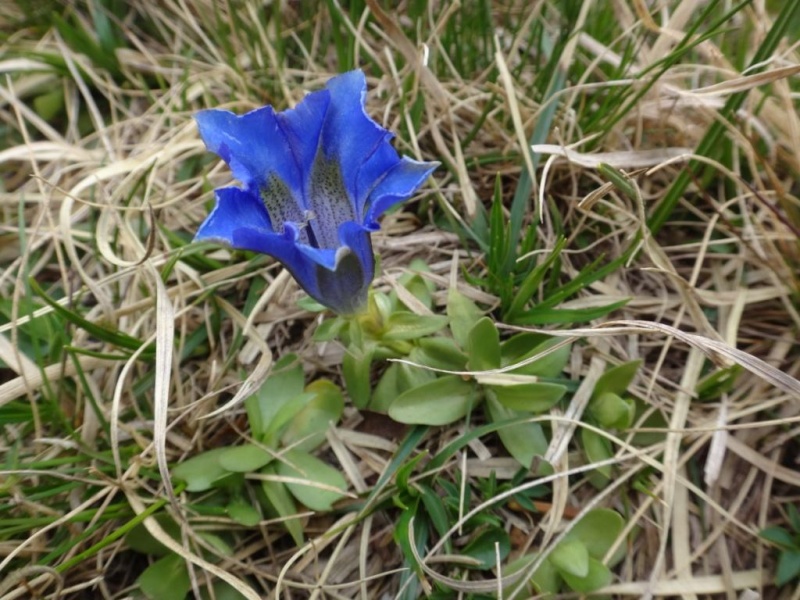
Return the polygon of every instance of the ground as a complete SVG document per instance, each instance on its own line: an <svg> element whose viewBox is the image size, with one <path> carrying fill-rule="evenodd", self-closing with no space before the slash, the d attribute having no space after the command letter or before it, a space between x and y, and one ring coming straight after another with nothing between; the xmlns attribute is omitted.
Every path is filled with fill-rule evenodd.
<svg viewBox="0 0 800 600"><path fill-rule="evenodd" d="M800 209L800 2L579 2L329 0L324 2L55 0L35 3L6 1L0 20L0 471L0 598L520 598L540 594L601 594L607 597L800 598L800 370L798 280ZM192 116L202 109L222 107L240 113L268 104L287 110L336 75L359 67L367 77L366 113L395 134L394 146L402 155L442 164L412 198L385 215L371 242L379 263L367 312L340 318L308 299L279 261L192 238L213 205L214 189L233 183L229 168L204 147Z"/></svg>

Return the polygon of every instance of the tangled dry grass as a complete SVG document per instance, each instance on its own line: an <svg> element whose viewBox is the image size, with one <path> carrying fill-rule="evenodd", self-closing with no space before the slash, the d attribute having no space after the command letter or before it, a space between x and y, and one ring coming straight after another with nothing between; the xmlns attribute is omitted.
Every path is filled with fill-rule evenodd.
<svg viewBox="0 0 800 600"><path fill-rule="evenodd" d="M211 190L229 180L225 167L206 153L190 116L213 105L242 111L267 103L288 107L342 68L344 58L368 71L370 114L396 132L402 153L446 164L415 203L386 218L374 244L383 264L376 287L391 290L414 257L428 263L440 308L451 285L490 309L497 299L462 278L486 268L481 256L452 225L472 221L491 197L498 175L507 207L525 176L532 182L526 228L537 228L542 248L551 248L561 230L569 237L561 275L570 279L599 256L618 257L638 238L639 252L562 308L580 309L629 297L626 307L590 325L559 331L577 339L567 371L582 386L565 408L552 414L553 440L546 459L555 467L544 515L503 510L517 552L554 543L579 511L598 505L623 509L636 536L605 595L800 599L800 592L771 586L776 554L757 534L770 524L786 525L787 505L800 502L800 367L798 302L800 130L797 76L800 66L796 36L782 41L761 72L742 72L741 59L764 40L776 16L756 2L732 16L724 31L678 53L682 38L709 3L690 0L649 8L641 2L585 2L571 22L558 2L477 2L489 12L488 38L446 40L447 27L476 18L466 4L429 2L416 20L369 0L363 12L331 0L310 11L299 3L132 1L118 18L100 4L71 1L62 7L71 28L97 33L99 11L124 38L106 68L45 17L16 8L1 17L0 82L0 298L0 404L2 432L0 598L130 598L147 560L114 534L123 523L141 519L156 538L188 562L195 596L215 578L225 579L248 598L375 598L399 596L408 575L392 535L396 517L390 505L365 517L345 509L302 518L308 544L297 548L273 519L245 529L224 515L196 513L191 495L165 489L169 466L248 435L240 398L267 375L274 358L293 352L301 356L308 377L339 377L343 347L310 339L318 316L297 307L301 293L286 272L269 259L233 260L229 250L188 244L211 201ZM647 427L613 436L617 477L600 493L581 475L591 468L569 443L580 427L590 386L607 366L634 359L644 361L631 392L665 420L659 440L643 449L630 444ZM402 447L407 428L348 409L321 454L345 473L354 500L389 484L380 477ZM455 479L511 478L517 469L493 438L476 438L442 468ZM554 36L567 21L574 27L557 63L567 83L548 103L535 94L542 49L533 25ZM449 580L457 562L431 543L421 576L424 586L443 580L462 595L495 592L496 581ZM648 233L646 222L691 158L707 163L715 177L695 176L656 235ZM725 125L726 151L710 159L694 152L730 96L747 91L746 101ZM144 343L133 355L64 316L39 298L36 284L74 315ZM722 369L739 372L734 385L710 402L698 400L698 383ZM466 432L463 425L431 429L412 452L436 451ZM600 163L626 171L632 196L606 178ZM176 542L151 515L161 510L182 525ZM232 533L230 551L210 547L203 532ZM528 140L550 110L551 123L531 155ZM598 14L613 22L617 37L599 37ZM331 45L331 27L347 41ZM630 92L607 105L624 84Z"/></svg>

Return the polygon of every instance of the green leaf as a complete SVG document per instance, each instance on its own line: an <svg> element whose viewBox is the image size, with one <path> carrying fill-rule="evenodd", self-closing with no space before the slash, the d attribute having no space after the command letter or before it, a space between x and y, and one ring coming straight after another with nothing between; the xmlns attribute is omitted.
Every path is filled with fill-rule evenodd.
<svg viewBox="0 0 800 600"><path fill-rule="evenodd" d="M581 431L581 439L585 453L589 462L594 463L610 459L613 455L609 441L604 437L584 427ZM596 467L591 480L596 487L601 487L607 483L610 479L612 471L612 465L605 465L600 467Z"/></svg>
<svg viewBox="0 0 800 600"><path fill-rule="evenodd" d="M431 382L437 379L437 375L432 371L407 364L399 363L397 372L398 394ZM417 362L420 357L414 350L409 355L410 360Z"/></svg>
<svg viewBox="0 0 800 600"><path fill-rule="evenodd" d="M448 370L460 371L466 369L467 359L466 354L461 350L453 339L446 337L426 337L417 341L418 348L414 348L422 355L415 361L430 367Z"/></svg>
<svg viewBox="0 0 800 600"><path fill-rule="evenodd" d="M274 460L275 454L270 452L264 448L264 446L251 443L246 443L242 445L223 449L219 457L219 463L226 471L245 473L254 472L260 469Z"/></svg>
<svg viewBox="0 0 800 600"><path fill-rule="evenodd" d="M514 410L535 413L541 413L547 411L563 397L567 390L565 386L559 384L545 383L527 383L506 386L490 385L486 386L488 395L495 398L506 407Z"/></svg>
<svg viewBox="0 0 800 600"><path fill-rule="evenodd" d="M735 364L729 367L717 370L699 381L695 388L699 401L704 402L713 401L717 399L724 393L732 391L740 374L744 372L744 368L741 365Z"/></svg>
<svg viewBox="0 0 800 600"><path fill-rule="evenodd" d="M597 508L590 511L575 524L564 539L571 540L578 540L585 546L590 556L599 560L603 559L622 532L625 527L625 521L619 513L611 509ZM615 556L614 559L622 560L626 550L622 544L620 557ZM612 558L611 564L616 564Z"/></svg>
<svg viewBox="0 0 800 600"><path fill-rule="evenodd" d="M52 121L57 115L61 113L65 105L65 101L63 89L58 88L42 94L35 97L33 101L33 107L37 114L45 121Z"/></svg>
<svg viewBox="0 0 800 600"><path fill-rule="evenodd" d="M347 321L340 317L335 317L327 319L318 325L313 334L313 341L320 342L331 341L337 338L339 334L347 325Z"/></svg>
<svg viewBox="0 0 800 600"><path fill-rule="evenodd" d="M779 558L776 573L776 585L780 587L785 585L796 578L800 577L800 550L787 550L782 552Z"/></svg>
<svg viewBox="0 0 800 600"><path fill-rule="evenodd" d="M476 559L479 563L473 568L484 569L490 569L497 564L497 546L499 546L499 557L501 565L510 552L510 538L504 529L500 527L492 527L481 532L466 545L462 551L463 555Z"/></svg>
<svg viewBox="0 0 800 600"><path fill-rule="evenodd" d="M632 182L629 176L620 170L606 163L600 163L597 168L598 172L611 182L615 187L621 191L630 199L634 201L638 201L639 196L636 191L636 187Z"/></svg>
<svg viewBox="0 0 800 600"><path fill-rule="evenodd" d="M387 412L392 401L400 394L399 387L398 374L400 363L392 363L382 375L374 389L369 406L370 410L383 413Z"/></svg>
<svg viewBox="0 0 800 600"><path fill-rule="evenodd" d="M513 335L501 344L501 357L502 365L506 366L518 361L521 356L528 355L535 348L546 341L556 339L552 337L544 334L527 332L524 332Z"/></svg>
<svg viewBox="0 0 800 600"><path fill-rule="evenodd" d="M428 280L419 274L421 272L426 273L430 273L430 267L421 259L415 257L407 267L411 272L404 273L399 279L399 283L428 308L433 308L433 291L435 291L435 286Z"/></svg>
<svg viewBox="0 0 800 600"><path fill-rule="evenodd" d="M371 506L375 501L378 496L391 479L396 476L403 467L407 458L416 451L423 437L426 435L428 428L420 426L411 429L396 450L388 464L384 469L376 484L372 488L366 502L367 506Z"/></svg>
<svg viewBox="0 0 800 600"><path fill-rule="evenodd" d="M371 367L375 349L373 344L367 343L364 348L350 347L344 356L342 364L342 371L348 395L356 408L363 410L369 403L371 392Z"/></svg>
<svg viewBox="0 0 800 600"><path fill-rule="evenodd" d="M788 518L790 525L796 534L800 534L800 511L797 504L789 504L787 508ZM800 539L798 539L798 549L800 549Z"/></svg>
<svg viewBox="0 0 800 600"><path fill-rule="evenodd" d="M268 503L267 508L275 515L284 519L282 522L298 547L303 544L303 525L300 519L296 518L297 510L293 497L289 492L285 484L276 481L266 480L261 480L262 488ZM275 465L273 464L262 469L260 472L266 475L276 475Z"/></svg>
<svg viewBox="0 0 800 600"><path fill-rule="evenodd" d="M421 482L417 487L419 491L419 495L425 508L428 518L440 536L444 536L450 528L451 522L448 516L447 511L441 497L429 486Z"/></svg>
<svg viewBox="0 0 800 600"><path fill-rule="evenodd" d="M213 549L215 553L221 556L229 557L233 556L234 551L230 544L217 534L205 531L198 531L197 535L205 544L207 546Z"/></svg>
<svg viewBox="0 0 800 600"><path fill-rule="evenodd" d="M312 394L312 399L306 403L288 424L281 438L284 445L300 450L311 451L323 443L331 423L335 425L340 419L344 409L344 400L341 390L331 381L324 379L320 379L313 382L306 387L306 394Z"/></svg>
<svg viewBox="0 0 800 600"><path fill-rule="evenodd" d="M154 537L147 529L144 523L137 523L125 536L125 542L130 549L140 553L155 556L164 556L172 552ZM171 516L165 513L154 515L155 520L164 531L174 540L179 540L181 535L180 528Z"/></svg>
<svg viewBox="0 0 800 600"><path fill-rule="evenodd" d="M407 391L396 398L389 408L389 416L398 422L410 424L441 425L452 423L462 418L472 409L476 399L476 391L474 385L457 376L445 376L431 382Z"/></svg>
<svg viewBox="0 0 800 600"><path fill-rule="evenodd" d="M302 367L294 354L288 354L280 359L273 365L271 374L256 392L245 400L245 407L253 436L260 439L273 423L275 416L284 405L303 392L304 378Z"/></svg>
<svg viewBox="0 0 800 600"><path fill-rule="evenodd" d="M229 449L225 448L217 448L195 456L179 464L172 469L172 473L175 478L185 481L187 485L186 490L192 492L199 492L209 490L231 473L220 464L220 457Z"/></svg>
<svg viewBox="0 0 800 600"><path fill-rule="evenodd" d="M543 377L556 377L563 371L571 355L571 344L564 345L535 361L513 369L512 373L538 376ZM505 351L504 367L520 363L562 343L563 340L556 338L550 338L532 347L520 354L512 356L511 349ZM524 339L519 341L516 337L509 340L506 344L514 341L513 349L515 353L522 349Z"/></svg>
<svg viewBox="0 0 800 600"><path fill-rule="evenodd" d="M348 485L342 474L336 469L308 453L296 450L288 450L283 455L284 460L277 464L277 471L279 475L307 481L308 483L293 482L285 484L294 497L308 508L315 511L329 511L334 503L344 496ZM329 488L334 488L341 491L336 491Z"/></svg>
<svg viewBox="0 0 800 600"><path fill-rule="evenodd" d="M512 265L506 265L510 250L508 233L506 229L506 218L504 214L502 178L498 172L495 179L494 195L489 216L489 248L487 254L487 259L489 270L493 275L501 277L508 274Z"/></svg>
<svg viewBox="0 0 800 600"><path fill-rule="evenodd" d="M422 451L414 457L410 459L397 469L395 480L396 486L399 491L415 497L418 495L417 489L409 484L410 479L420 462L427 457L427 451Z"/></svg>
<svg viewBox="0 0 800 600"><path fill-rule="evenodd" d="M522 467L529 469L535 457L544 455L548 446L548 442L540 423L524 422L524 417L529 417L528 414L515 411L504 406L489 395L486 405L490 419L496 423L518 419L519 423L511 423L498 428L497 433L503 445L512 457L518 461Z"/></svg>
<svg viewBox="0 0 800 600"><path fill-rule="evenodd" d="M789 549L794 547L795 543L792 535L786 530L777 526L772 526L760 531L759 536L783 549Z"/></svg>
<svg viewBox="0 0 800 600"><path fill-rule="evenodd" d="M611 583L612 577L611 571L603 564L594 558L589 557L588 562L588 572L583 578L566 571L559 571L566 584L574 591L580 593L590 593L603 587Z"/></svg>
<svg viewBox="0 0 800 600"><path fill-rule="evenodd" d="M59 33L68 45L75 51L85 55L97 66L107 70L113 75L120 71L115 52L109 52L96 43L89 34L76 19L71 19L70 23L57 13L52 13L51 18Z"/></svg>
<svg viewBox="0 0 800 600"><path fill-rule="evenodd" d="M625 429L631 426L635 417L636 408L635 404L632 400L623 398L612 392L606 392L592 399L589 405L589 410L591 414L601 426L607 429Z"/></svg>
<svg viewBox="0 0 800 600"><path fill-rule="evenodd" d="M470 371L483 371L500 368L501 360L499 338L499 333L493 320L488 317L483 317L470 329L467 340L468 358L469 356L468 366Z"/></svg>
<svg viewBox="0 0 800 600"><path fill-rule="evenodd" d="M561 575L569 574L581 578L586 577L589 573L589 554L585 545L581 542L577 540L564 540L556 546L550 554L548 559L558 570Z"/></svg>
<svg viewBox="0 0 800 600"><path fill-rule="evenodd" d="M246 527L255 527L261 520L261 516L259 512L255 507L241 499L234 499L226 506L226 512L231 519Z"/></svg>
<svg viewBox="0 0 800 600"><path fill-rule="evenodd" d="M29 283L33 292L41 298L45 303L51 307L56 314L100 340L118 347L135 351L139 349L143 342L136 338L117 330L113 330L89 321L76 312L68 309L48 296L35 280L31 279ZM140 356L148 359L155 356L155 344L151 344Z"/></svg>
<svg viewBox="0 0 800 600"><path fill-rule="evenodd" d="M481 318L483 314L476 304L452 287L448 290L447 312L450 322L450 329L455 340L461 348L467 348L469 333L477 321Z"/></svg>
<svg viewBox="0 0 800 600"><path fill-rule="evenodd" d="M419 505L418 501L401 512L396 522L393 534L394 541L399 546L408 565L420 574L421 570L414 557L411 545L411 539L409 535L410 528L413 527L416 549L418 554L424 554L425 548L428 538L428 523L424 511L418 511ZM414 521L412 526L411 522L412 518Z"/></svg>
<svg viewBox="0 0 800 600"><path fill-rule="evenodd" d="M601 375L594 387L592 398L596 398L603 394L610 393L621 395L626 392L641 364L642 360L636 360L621 364L610 369Z"/></svg>
<svg viewBox="0 0 800 600"><path fill-rule="evenodd" d="M629 302L631 298L625 298L618 301L595 307L577 309L553 308L544 306L535 308L516 317L509 322L519 325L542 325L571 324L590 321L604 317L610 313L623 307Z"/></svg>
<svg viewBox="0 0 800 600"><path fill-rule="evenodd" d="M290 426L300 412L304 410L315 398L315 393L305 391L284 402L272 417L266 428L262 437L263 442L271 447L277 445L286 428Z"/></svg>
<svg viewBox="0 0 800 600"><path fill-rule="evenodd" d="M209 593L208 588L203 588L201 591L202 600L247 600L247 598L225 581L221 580L214 580L212 587L213 593Z"/></svg>
<svg viewBox="0 0 800 600"><path fill-rule="evenodd" d="M161 558L146 568L137 579L138 588L151 600L173 600L185 598L191 588L191 582L184 559L176 554L171 553Z"/></svg>
<svg viewBox="0 0 800 600"><path fill-rule="evenodd" d="M531 578L531 582L539 594L557 594L561 589L561 579L554 565L548 560L544 560L538 569L534 573Z"/></svg>
<svg viewBox="0 0 800 600"><path fill-rule="evenodd" d="M449 320L448 317L441 315L419 315L409 312L395 312L389 318L382 336L383 340L391 341L412 340L427 336L440 330L447 326Z"/></svg>
<svg viewBox="0 0 800 600"><path fill-rule="evenodd" d="M505 316L510 322L515 322L517 316L531 299L538 289L545 275L554 262L559 256L566 243L566 239L562 236L557 241L549 255L526 276L513 299L511 304Z"/></svg>

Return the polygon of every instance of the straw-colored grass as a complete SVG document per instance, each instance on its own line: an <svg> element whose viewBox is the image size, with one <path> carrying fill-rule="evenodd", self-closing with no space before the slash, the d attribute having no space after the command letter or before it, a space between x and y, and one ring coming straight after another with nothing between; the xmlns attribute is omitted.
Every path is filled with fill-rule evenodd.
<svg viewBox="0 0 800 600"><path fill-rule="evenodd" d="M368 112L398 134L396 145L403 154L444 163L414 203L386 217L373 242L383 269L374 287L390 291L415 257L429 264L437 311L443 314L448 289L454 286L489 310L498 299L463 276L485 274L483 255L453 228L472 221L491 200L497 176L508 210L522 179L531 178L523 227L538 229L540 254L566 234L561 277L567 281L602 254L607 262L639 243L627 264L598 280L559 308L581 309L630 298L625 308L589 324L548 328L575 339L567 374L580 385L567 404L540 419L554 428L547 457L556 472L542 480L529 476L520 486L550 483L545 515L497 508L514 540L512 553L554 547L579 513L600 505L626 514L630 544L606 595L799 599L800 591L772 586L777 550L757 535L767 525L787 526L787 506L800 503L800 371L798 289L800 206L800 59L795 32L782 40L761 70L743 70L777 20L770 3L751 3L710 34L694 22L708 2L584 2L570 21L568 2L478 2L492 20L479 27L470 3L407 2L396 13L377 0L362 2L287 3L139 0L124 7L76 0L66 3L61 31L49 13L6 1L0 20L0 420L0 598L138 598L135 581L153 558L131 551L117 531L137 521L188 565L194 597L220 578L249 598L401 598L409 575L393 533L399 510L388 502L368 515L347 510L348 502L371 493L405 438L408 428L347 409L319 455L346 474L350 496L335 513L301 516L307 544L296 548L275 519L247 529L224 515L197 512L202 500L169 479L170 467L209 449L233 445L249 435L241 400L269 374L273 360L292 351L300 356L307 376L339 379L343 347L310 339L319 317L296 305L303 294L279 264L265 258L247 259L224 248L186 245L211 206L212 189L229 183L229 170L205 150L190 116L202 108L221 106L240 112L265 104L288 107L347 66L363 65L369 80ZM666 422L657 443L635 446L632 431L602 432L614 447L615 478L600 492L583 476L594 468L574 446L594 381L610 366L636 359L644 361L630 392ZM445 583L455 597L496 593L499 581L471 575L442 550L472 515L495 510L503 499L474 496L445 537L430 540L420 559L420 591ZM441 468L452 481L510 480L518 468L493 437L475 439ZM695 175L656 234L646 223L691 158L708 165L714 176ZM71 313L145 343L134 353L75 324L41 300L36 285ZM747 93L712 158L694 152L732 94ZM735 385L710 402L698 402L697 385L709 373L740 364ZM412 453L437 452L469 426L432 427ZM541 64L564 72L564 85L544 103ZM536 31L554 41L565 26L572 33L549 64ZM117 68L104 65L65 30L84 31ZM600 163L627 173L628 191L610 182ZM177 540L165 531L155 514L169 514L181 527ZM207 532L226 533L230 552L209 545ZM244 308L253 285L264 290L254 310ZM605 101L625 85L632 93L610 105ZM102 49L104 22L117 49ZM507 579L503 598L524 597ZM689 30L695 47L678 51ZM535 140L537 122L551 125ZM731 6L718 1L717 19Z"/></svg>

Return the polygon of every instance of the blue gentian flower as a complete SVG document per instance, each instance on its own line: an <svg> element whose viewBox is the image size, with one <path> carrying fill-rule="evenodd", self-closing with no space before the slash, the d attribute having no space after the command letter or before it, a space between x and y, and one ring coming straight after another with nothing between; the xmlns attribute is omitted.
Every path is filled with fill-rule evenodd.
<svg viewBox="0 0 800 600"><path fill-rule="evenodd" d="M371 119L365 112L366 81L363 72L356 70L330 79L325 89L308 94L294 109L276 113L270 105L239 116L223 109L204 110L194 117L207 148L222 158L243 186L216 189L216 206L198 230L195 240L217 240L238 249L265 253L279 260L313 299L341 314L352 314L364 306L374 273L374 259L369 233L379 229L378 217L391 207L409 198L439 163L421 162L399 156L389 142L394 135Z"/></svg>

